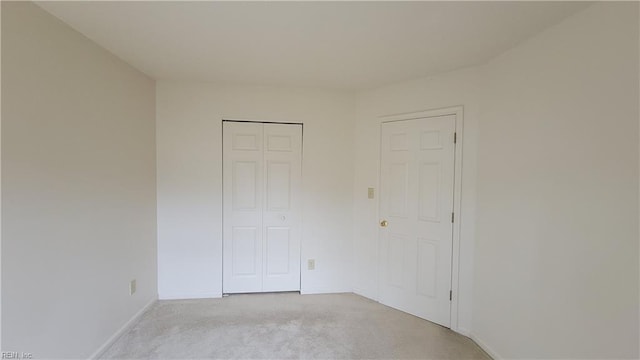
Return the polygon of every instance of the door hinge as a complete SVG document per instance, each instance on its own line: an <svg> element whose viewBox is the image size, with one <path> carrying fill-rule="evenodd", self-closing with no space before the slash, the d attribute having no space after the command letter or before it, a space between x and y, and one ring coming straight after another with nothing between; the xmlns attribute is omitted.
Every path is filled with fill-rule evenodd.
<svg viewBox="0 0 640 360"><path fill-rule="evenodd" d="M451 222L454 223L454 214L452 211L451 218Z"/></svg>
<svg viewBox="0 0 640 360"><path fill-rule="evenodd" d="M457 132L454 132L454 142L453 140L454 144L457 143Z"/></svg>
<svg viewBox="0 0 640 360"><path fill-rule="evenodd" d="M450 290L450 301L452 301L452 290Z"/></svg>

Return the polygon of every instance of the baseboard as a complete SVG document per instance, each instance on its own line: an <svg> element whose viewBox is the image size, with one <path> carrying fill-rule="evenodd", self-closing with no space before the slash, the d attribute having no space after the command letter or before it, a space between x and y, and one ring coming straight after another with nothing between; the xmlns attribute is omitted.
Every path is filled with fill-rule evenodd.
<svg viewBox="0 0 640 360"><path fill-rule="evenodd" d="M455 329L453 328L450 329L460 334L469 338L471 338L471 332L468 330L460 327Z"/></svg>
<svg viewBox="0 0 640 360"><path fill-rule="evenodd" d="M314 287L312 288L307 288L301 289L300 293L303 295L322 294L330 294L349 293L353 293L353 290L349 288L328 288L318 287Z"/></svg>
<svg viewBox="0 0 640 360"><path fill-rule="evenodd" d="M213 292L205 292L203 293L176 293L160 294L159 299L162 300L181 300L196 299L217 298L221 298L223 293Z"/></svg>
<svg viewBox="0 0 640 360"><path fill-rule="evenodd" d="M139 321L143 314L153 306L157 302L158 298L156 296L149 301L146 305L135 314L119 329L102 345L88 358L91 359L97 359L127 331L134 325Z"/></svg>
<svg viewBox="0 0 640 360"><path fill-rule="evenodd" d="M373 301L378 301L377 296L378 298L377 293L370 293L370 292L360 288L354 288L353 293L360 296L364 297Z"/></svg>
<svg viewBox="0 0 640 360"><path fill-rule="evenodd" d="M471 334L470 338L483 350L489 355L492 359L497 360L503 359L503 357L499 356L496 352L483 341L476 336L472 334Z"/></svg>

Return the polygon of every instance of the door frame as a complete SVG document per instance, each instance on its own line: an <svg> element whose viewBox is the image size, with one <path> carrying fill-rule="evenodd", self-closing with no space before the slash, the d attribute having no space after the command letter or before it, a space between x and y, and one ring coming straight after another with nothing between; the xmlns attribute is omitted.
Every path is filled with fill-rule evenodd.
<svg viewBox="0 0 640 360"><path fill-rule="evenodd" d="M462 220L461 212L462 198L462 181L463 175L462 171L464 135L463 131L464 127L463 106L456 106L412 112L379 116L380 136L379 143L382 144L382 127L384 123L412 120L451 115L455 116L455 124L456 142L454 148L454 191L453 208L454 216L452 242L452 257L451 286L452 296L450 310L450 329L456 332L461 333L458 324L459 289L460 249L460 240ZM380 152L378 162L379 171L378 174L378 180L379 184L382 177L382 148L380 145ZM380 264L382 253L380 246L382 234L379 227L378 232L378 261ZM382 277L380 266L378 268L378 298L380 293L380 285ZM380 206L381 198L379 195L377 204L378 210L378 216L380 213Z"/></svg>
<svg viewBox="0 0 640 360"><path fill-rule="evenodd" d="M221 288L221 292L223 297L230 295L224 292L224 228L225 224L224 213L224 162L225 158L224 153L224 122L249 123L271 124L292 125L299 125L301 128L301 140L300 159L301 163L300 174L301 178L300 191L302 195L304 187L302 179L304 168L304 123L293 121L280 121L256 120L228 117L222 117L220 124L222 142L220 142L221 150L221 160L220 164L222 177L223 180L220 185L221 189L221 226L221 245L220 249L222 257L220 264ZM303 262L302 257L304 240L303 237L303 220L304 199L301 195L300 202L300 211L301 215L299 223L300 241L299 251L300 265L299 270L300 274L298 293L302 293L302 269Z"/></svg>

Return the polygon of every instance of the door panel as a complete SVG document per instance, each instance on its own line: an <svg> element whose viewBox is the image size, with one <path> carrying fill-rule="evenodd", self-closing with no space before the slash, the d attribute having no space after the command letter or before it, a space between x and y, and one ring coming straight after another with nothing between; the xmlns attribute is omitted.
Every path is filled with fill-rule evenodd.
<svg viewBox="0 0 640 360"><path fill-rule="evenodd" d="M267 236L266 237L267 241L266 264L266 273L269 275L281 275L290 273L289 262L290 240L290 229L285 227L270 227L266 229Z"/></svg>
<svg viewBox="0 0 640 360"><path fill-rule="evenodd" d="M240 292L259 292L262 288L262 269L263 265L262 252L263 241L262 237L263 161L262 151L263 143L263 129L261 124L245 123L225 123L223 131L223 152L224 156L223 167L223 222L223 292L227 293Z"/></svg>
<svg viewBox="0 0 640 360"><path fill-rule="evenodd" d="M381 218L388 220L388 226L380 229L381 253L380 302L448 327L450 323L450 305L451 263L453 228L450 220L453 209L454 167L455 147L453 141L455 126L455 116L451 115L385 123L382 124L381 152L381 186L380 209Z"/></svg>
<svg viewBox="0 0 640 360"><path fill-rule="evenodd" d="M301 180L302 128L298 125L264 124L264 134L266 146L264 152L264 157L266 164L266 179L265 188L267 205L263 211L263 224L266 238L269 239L268 250L264 252L265 264L263 284L263 291L294 291L300 289L300 241L301 235L300 224L301 202L300 204Z"/></svg>
<svg viewBox="0 0 640 360"><path fill-rule="evenodd" d="M258 187L260 182L258 178L258 167L261 165L256 161L238 161L232 160L232 165L233 169L232 173L233 193L232 197L233 207L234 210L253 210L257 211L257 201Z"/></svg>
<svg viewBox="0 0 640 360"><path fill-rule="evenodd" d="M294 291L300 289L300 207L302 133L300 125L224 122L223 127L223 284L223 293L236 293L278 291Z"/></svg>
<svg viewBox="0 0 640 360"><path fill-rule="evenodd" d="M418 238L417 265L417 291L419 295L427 296L432 298L436 297L437 281L437 270L438 266L437 262L438 258L438 241L430 240L423 238Z"/></svg>
<svg viewBox="0 0 640 360"><path fill-rule="evenodd" d="M389 239L388 251L389 271L388 270L389 278L389 285L391 285L400 288L404 288L405 272L404 267L406 263L405 253L406 255L406 236L399 234L390 234Z"/></svg>
<svg viewBox="0 0 640 360"><path fill-rule="evenodd" d="M290 207L291 187L291 164L288 162L267 161L267 209L271 211L276 211L280 210L284 211L288 211Z"/></svg>
<svg viewBox="0 0 640 360"><path fill-rule="evenodd" d="M418 180L419 191L418 195L419 207L418 220L425 221L440 222L440 201L441 203L440 197L442 190L440 185L441 171L441 167L439 162L425 163L420 164L419 176Z"/></svg>
<svg viewBox="0 0 640 360"><path fill-rule="evenodd" d="M232 276L245 276L254 277L259 275L257 271L258 253L257 229L254 227L234 227L232 231L232 243L231 256Z"/></svg>
<svg viewBox="0 0 640 360"><path fill-rule="evenodd" d="M407 215L408 178L409 164L405 161L401 162L395 162L391 164L389 171L389 203L390 207L389 211L391 216L398 217L406 217Z"/></svg>

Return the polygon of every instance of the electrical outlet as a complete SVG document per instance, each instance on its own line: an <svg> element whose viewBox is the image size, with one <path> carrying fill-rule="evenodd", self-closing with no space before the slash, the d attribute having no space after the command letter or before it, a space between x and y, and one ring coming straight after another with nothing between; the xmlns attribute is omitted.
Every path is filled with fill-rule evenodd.
<svg viewBox="0 0 640 360"><path fill-rule="evenodd" d="M130 291L130 295L133 295L136 291L137 286L136 281L135 279L134 279L130 281L130 285L129 289Z"/></svg>
<svg viewBox="0 0 640 360"><path fill-rule="evenodd" d="M308 270L314 270L315 268L315 259L309 259L308 262Z"/></svg>

